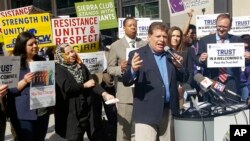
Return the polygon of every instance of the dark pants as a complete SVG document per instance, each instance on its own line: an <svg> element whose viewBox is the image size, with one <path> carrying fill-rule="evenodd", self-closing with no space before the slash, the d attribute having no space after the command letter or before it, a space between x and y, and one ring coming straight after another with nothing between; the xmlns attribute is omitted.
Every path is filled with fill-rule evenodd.
<svg viewBox="0 0 250 141"><path fill-rule="evenodd" d="M0 109L0 141L4 141L5 134L6 122L6 115L4 111L1 110L3 109ZM1 108L1 105L0 107Z"/></svg>
<svg viewBox="0 0 250 141"><path fill-rule="evenodd" d="M15 130L17 135L18 141L44 141L47 132L49 120L49 113L48 113L44 115L37 118L39 119L35 120L23 120L11 118L11 122Z"/></svg>
<svg viewBox="0 0 250 141"><path fill-rule="evenodd" d="M87 135L90 141L92 141L90 133L90 125L87 123L86 122L84 126L78 126L77 129L78 130L76 130L69 135L67 135L67 141L84 141L84 134L87 133Z"/></svg>

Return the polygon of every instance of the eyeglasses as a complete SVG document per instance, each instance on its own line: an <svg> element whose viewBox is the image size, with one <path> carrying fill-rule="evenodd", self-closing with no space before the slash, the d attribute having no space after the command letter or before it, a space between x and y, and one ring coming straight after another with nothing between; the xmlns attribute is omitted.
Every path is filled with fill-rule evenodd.
<svg viewBox="0 0 250 141"><path fill-rule="evenodd" d="M228 29L230 27L228 26L217 25L216 27L222 29L220 28L224 29Z"/></svg>

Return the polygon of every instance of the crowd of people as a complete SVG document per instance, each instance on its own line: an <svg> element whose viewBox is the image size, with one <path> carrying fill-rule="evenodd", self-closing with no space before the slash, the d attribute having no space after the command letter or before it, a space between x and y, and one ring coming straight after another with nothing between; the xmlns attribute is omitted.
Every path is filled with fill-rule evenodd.
<svg viewBox="0 0 250 141"><path fill-rule="evenodd" d="M195 26L190 24L192 13L188 13L189 21L183 30L178 26L168 27L162 22L153 22L149 27L147 40L145 41L137 37L137 22L135 18L129 17L123 21L124 37L111 44L110 49L106 49L107 69L102 74L102 78L96 81L94 77L89 71L77 54L67 42L56 46L54 56L49 51L50 59L55 59L56 106L52 107L42 108L34 110L30 110L29 94L30 92L30 83L34 77L34 73L30 72L29 62L36 61L46 61L44 54L39 51L38 44L34 35L28 32L23 32L18 35L13 51L13 55L21 57L21 66L18 85L14 88L9 89L7 85L0 85L0 109L0 141L4 141L4 135L6 123L6 116L8 116L15 132L17 141L44 141L48 127L49 116L53 111L55 118L55 132L62 137L70 141L84 141L83 136L86 132L90 141L151 141L155 140L164 141L175 141L173 120L175 116L180 116L181 110L185 102L184 93L185 89L184 85L189 85L199 93L200 89L198 84L194 80L194 75L200 73L204 76L224 84L227 89L240 95L242 101L247 101L249 96L250 86L250 35L235 36L228 33L232 25L232 19L229 14L219 14L216 20L216 32L199 39L196 36L196 30ZM245 43L245 51L244 55L246 62L245 67L207 68L207 57L208 59L207 46L209 43ZM103 101L114 99L116 97L120 101L114 105L104 105L109 124L111 128L100 128L103 124L101 116L101 106ZM199 97L200 101L205 101L209 100L208 95L204 94ZM133 49L127 58L125 50L129 48ZM109 133L113 135L105 138ZM7 106L7 112L4 110ZM226 96L230 97L230 93Z"/></svg>

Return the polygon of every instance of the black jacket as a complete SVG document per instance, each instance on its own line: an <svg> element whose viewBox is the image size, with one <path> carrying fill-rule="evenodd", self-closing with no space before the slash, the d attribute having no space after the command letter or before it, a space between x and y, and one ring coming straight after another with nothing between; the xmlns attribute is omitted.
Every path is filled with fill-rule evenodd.
<svg viewBox="0 0 250 141"><path fill-rule="evenodd" d="M96 93L100 94L105 91L98 85L92 88L83 88L83 84L81 84L77 83L70 72L64 67L60 65L56 64L55 68L56 72L55 79L56 77L56 95L55 118L55 130L57 134L64 138L67 138L67 136L71 135L79 130L80 129L76 127L80 127L83 129L81 130L86 130L88 125L89 125L90 119L90 111L91 99L90 95L92 94L96 94ZM91 79L92 79L91 75L86 66L82 64L81 67L83 71L82 72L83 77L85 82Z"/></svg>

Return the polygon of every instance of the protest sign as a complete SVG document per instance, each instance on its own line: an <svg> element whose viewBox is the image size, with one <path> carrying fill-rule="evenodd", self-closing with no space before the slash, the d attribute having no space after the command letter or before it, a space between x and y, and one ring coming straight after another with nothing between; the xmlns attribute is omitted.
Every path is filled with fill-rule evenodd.
<svg viewBox="0 0 250 141"><path fill-rule="evenodd" d="M4 84L8 85L9 88L13 88L18 86L17 85L19 81L20 64L20 56L0 56L0 85Z"/></svg>
<svg viewBox="0 0 250 141"><path fill-rule="evenodd" d="M197 15L196 18L196 25L197 37L200 37L208 35L216 32L216 19L219 14L209 14L205 15ZM240 36L244 34L249 34L250 30L250 16L240 16L238 17L232 17L232 25L230 30L229 33L235 35Z"/></svg>
<svg viewBox="0 0 250 141"><path fill-rule="evenodd" d="M240 16L238 17L233 17L232 20L232 25L231 29L229 33L231 34L240 36L244 34L250 34L250 16Z"/></svg>
<svg viewBox="0 0 250 141"><path fill-rule="evenodd" d="M153 22L149 19L151 18L135 18L137 21L137 37L142 39L145 40L146 40L147 36L148 29L149 25ZM125 18L118 18L119 24L118 22L119 26L118 31L118 36L119 38L123 38L125 34L123 27L123 22Z"/></svg>
<svg viewBox="0 0 250 141"><path fill-rule="evenodd" d="M207 61L207 67L209 68L213 68L230 67L243 67L245 66L245 62L244 53L245 52L244 43L219 43L215 44L208 44L207 47L207 52L208 56Z"/></svg>
<svg viewBox="0 0 250 141"><path fill-rule="evenodd" d="M118 24L117 22L117 18L115 9L114 0L101 0L97 1L93 1L81 2L75 3L75 7L77 15L77 17L83 17L98 16L100 21L100 30L113 28L117 28Z"/></svg>
<svg viewBox="0 0 250 141"><path fill-rule="evenodd" d="M135 50L139 48L126 48L126 60L130 59L129 58L129 54L130 52Z"/></svg>
<svg viewBox="0 0 250 141"><path fill-rule="evenodd" d="M99 22L98 17L79 17L75 18L60 18L52 19L53 42L53 43L57 45L63 43L68 43L72 45L73 49L77 51L78 52L91 52L98 51L99 49L99 38L100 34L99 27Z"/></svg>
<svg viewBox="0 0 250 141"><path fill-rule="evenodd" d="M54 106L55 104L55 65L54 61L34 61L29 63L30 71L35 73L35 76L30 84L30 109L36 109L45 107Z"/></svg>
<svg viewBox="0 0 250 141"><path fill-rule="evenodd" d="M50 18L50 14L49 13L45 13L43 14L39 14L25 15L10 17L5 17L0 19L0 24L2 24L2 29L4 40L5 48L8 50L13 50L13 49L15 42L16 39L19 33L26 31L28 31L34 34L35 35L38 42L38 47L52 46L52 35Z"/></svg>
<svg viewBox="0 0 250 141"><path fill-rule="evenodd" d="M197 37L200 37L211 34L211 33L215 33L216 31L216 19L219 14L209 14L205 15L197 15L196 18L196 29Z"/></svg>
<svg viewBox="0 0 250 141"><path fill-rule="evenodd" d="M79 56L83 62L89 70L91 74L100 73L102 73L107 67L107 62L105 56L105 52L103 51L98 51L100 52L83 53L78 53Z"/></svg>
<svg viewBox="0 0 250 141"><path fill-rule="evenodd" d="M0 18L5 17L16 16L21 15L25 15L29 14L32 8L32 6L24 6L26 7L22 7L8 10L2 11L0 11ZM4 42L2 32L1 23L0 26L0 42Z"/></svg>
<svg viewBox="0 0 250 141"><path fill-rule="evenodd" d="M169 8L170 14L172 16L179 15L185 13L188 9L201 8L201 9L204 8L208 7L210 3L210 0L167 0Z"/></svg>

